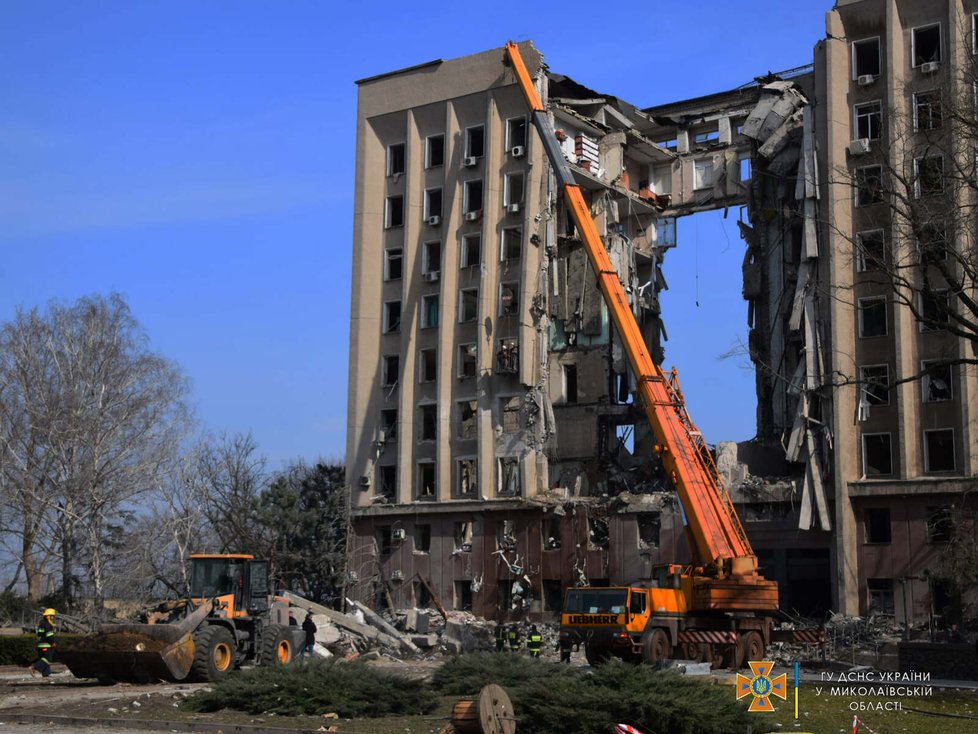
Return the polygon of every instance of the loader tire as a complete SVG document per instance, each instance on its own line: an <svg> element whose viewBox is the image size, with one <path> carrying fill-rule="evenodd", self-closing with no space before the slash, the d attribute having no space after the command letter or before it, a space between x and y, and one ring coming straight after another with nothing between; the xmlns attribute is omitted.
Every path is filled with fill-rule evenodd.
<svg viewBox="0 0 978 734"><path fill-rule="evenodd" d="M194 633L195 653L189 676L191 680L210 682L224 679L233 670L236 655L234 639L230 631L220 626L207 626Z"/></svg>
<svg viewBox="0 0 978 734"><path fill-rule="evenodd" d="M282 667L291 663L295 652L290 628L282 625L270 625L264 630L259 661L259 665L267 667Z"/></svg>

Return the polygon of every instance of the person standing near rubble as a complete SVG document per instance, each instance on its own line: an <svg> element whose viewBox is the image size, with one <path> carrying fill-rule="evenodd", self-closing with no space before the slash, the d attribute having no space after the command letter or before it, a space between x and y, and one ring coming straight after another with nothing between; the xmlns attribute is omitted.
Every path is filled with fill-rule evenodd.
<svg viewBox="0 0 978 734"><path fill-rule="evenodd" d="M543 638L535 624L531 626L527 639L527 649L531 657L536 658L540 658L541 647Z"/></svg>
<svg viewBox="0 0 978 734"><path fill-rule="evenodd" d="M313 614L310 609L306 615L301 627L305 634L305 640L300 652L300 663L304 661L307 652L311 659L314 654L315 636L317 628L312 619Z"/></svg>
<svg viewBox="0 0 978 734"><path fill-rule="evenodd" d="M43 677L49 677L51 673L51 661L53 657L53 651L56 646L54 620L56 612L53 608L46 608L42 614L42 618L36 629L36 649L38 657L31 665L30 670L32 677L39 674Z"/></svg>
<svg viewBox="0 0 978 734"><path fill-rule="evenodd" d="M509 628L508 634L509 646L510 652L519 652L522 642L519 626L513 623Z"/></svg>

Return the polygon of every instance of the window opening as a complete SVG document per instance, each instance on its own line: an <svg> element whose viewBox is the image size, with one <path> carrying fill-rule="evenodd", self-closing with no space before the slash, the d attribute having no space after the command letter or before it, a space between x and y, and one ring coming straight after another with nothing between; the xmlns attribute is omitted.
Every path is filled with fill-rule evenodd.
<svg viewBox="0 0 978 734"><path fill-rule="evenodd" d="M476 376L477 364L477 344L463 344L458 346L459 359L458 376L464 378L471 378Z"/></svg>
<svg viewBox="0 0 978 734"><path fill-rule="evenodd" d="M887 332L887 314L885 297L858 298L857 305L858 309L859 337L868 337L885 336Z"/></svg>
<svg viewBox="0 0 978 734"><path fill-rule="evenodd" d="M460 459L457 462L457 491L459 496L475 496L478 491L478 461L474 458Z"/></svg>
<svg viewBox="0 0 978 734"><path fill-rule="evenodd" d="M919 257L922 264L933 264L947 260L949 243L946 223L942 221L928 222L922 225L920 235L917 241Z"/></svg>
<svg viewBox="0 0 978 734"><path fill-rule="evenodd" d="M471 520L454 522L454 550L461 552L471 552L473 540L473 524Z"/></svg>
<svg viewBox="0 0 978 734"><path fill-rule="evenodd" d="M413 590L415 607L423 609L429 607L432 603L432 596L426 584L419 580L413 581Z"/></svg>
<svg viewBox="0 0 978 734"><path fill-rule="evenodd" d="M563 366L563 382L565 403L574 404L578 402L577 364L567 364Z"/></svg>
<svg viewBox="0 0 978 734"><path fill-rule="evenodd" d="M472 127L466 129L465 140L465 153L466 157L474 157L476 158L484 156L484 126L478 126Z"/></svg>
<svg viewBox="0 0 978 734"><path fill-rule="evenodd" d="M545 612L555 612L561 610L563 593L562 582L558 579L544 579L542 583L543 587L543 600Z"/></svg>
<svg viewBox="0 0 978 734"><path fill-rule="evenodd" d="M439 308L439 294L430 294L422 297L422 309L423 313L422 328L434 328L438 326Z"/></svg>
<svg viewBox="0 0 978 734"><path fill-rule="evenodd" d="M708 160L702 160L694 161L694 173L693 186L694 190L699 190L711 188L713 184L714 172L712 159Z"/></svg>
<svg viewBox="0 0 978 734"><path fill-rule="evenodd" d="M466 214L473 214L478 215L483 210L483 182L480 178L464 182L463 199L463 212Z"/></svg>
<svg viewBox="0 0 978 734"><path fill-rule="evenodd" d="M500 302L499 315L510 315L517 314L519 310L519 283L515 282L500 284Z"/></svg>
<svg viewBox="0 0 978 734"><path fill-rule="evenodd" d="M927 543L946 543L951 541L953 537L953 518L952 509L950 506L943 505L939 506L929 506L926 508L927 516Z"/></svg>
<svg viewBox="0 0 978 734"><path fill-rule="evenodd" d="M889 475L893 474L891 448L891 438L889 433L881 433L877 434L866 434L862 435L864 475L868 477Z"/></svg>
<svg viewBox="0 0 978 734"><path fill-rule="evenodd" d="M444 165L444 147L445 139L443 134L429 136L426 140L426 168L432 168Z"/></svg>
<svg viewBox="0 0 978 734"><path fill-rule="evenodd" d="M458 425L457 436L461 439L473 439L477 437L477 410L478 404L476 400L467 400L457 402L458 416Z"/></svg>
<svg viewBox="0 0 978 734"><path fill-rule="evenodd" d="M386 498L389 502L393 502L396 496L396 465L382 465L379 467L380 473L380 494Z"/></svg>
<svg viewBox="0 0 978 734"><path fill-rule="evenodd" d="M952 396L951 366L936 360L922 362L922 369L924 373L922 377L922 394L924 402L935 402L951 400Z"/></svg>
<svg viewBox="0 0 978 734"><path fill-rule="evenodd" d="M509 520L504 520L497 523L496 530L496 544L497 550L508 551L516 550L517 542L515 534L515 525L513 521Z"/></svg>
<svg viewBox="0 0 978 734"><path fill-rule="evenodd" d="M891 520L889 508L865 508L864 514L865 542L871 544L889 544L891 541Z"/></svg>
<svg viewBox="0 0 978 734"><path fill-rule="evenodd" d="M861 232L857 236L857 271L862 272L881 270L887 262L885 241L883 229Z"/></svg>
<svg viewBox="0 0 978 734"><path fill-rule="evenodd" d="M861 391L864 399L870 406L878 406L889 405L889 392L888 365L865 366L860 368Z"/></svg>
<svg viewBox="0 0 978 734"><path fill-rule="evenodd" d="M944 169L942 156L929 156L915 159L914 163L915 175L915 191L917 197L927 196L939 194L944 191Z"/></svg>
<svg viewBox="0 0 978 734"><path fill-rule="evenodd" d="M421 420L420 440L434 440L436 436L437 416L435 404L426 404L419 406Z"/></svg>
<svg viewBox="0 0 978 734"><path fill-rule="evenodd" d="M953 429L924 430L924 472L947 472L954 471L956 467L954 444L954 434Z"/></svg>
<svg viewBox="0 0 978 734"><path fill-rule="evenodd" d="M385 355L383 358L382 381L383 386L392 386L398 383L399 375L399 355Z"/></svg>
<svg viewBox="0 0 978 734"><path fill-rule="evenodd" d="M454 609L458 611L471 611L473 606L472 585L472 580L454 580Z"/></svg>
<svg viewBox="0 0 978 734"><path fill-rule="evenodd" d="M442 188L425 189L424 210L424 215L425 219L430 221L431 217L436 217L440 219L442 215Z"/></svg>
<svg viewBox="0 0 978 734"><path fill-rule="evenodd" d="M431 524L416 524L414 527L414 552L426 553L430 551L431 533Z"/></svg>
<svg viewBox="0 0 978 734"><path fill-rule="evenodd" d="M397 440L397 421L398 413L397 409L384 409L380 411L380 429L383 434L383 442L389 442Z"/></svg>
<svg viewBox="0 0 978 734"><path fill-rule="evenodd" d="M478 288L464 289L460 291L459 312L459 323L474 322L478 316Z"/></svg>
<svg viewBox="0 0 978 734"><path fill-rule="evenodd" d="M471 267L480 265L481 261L481 235L475 234L463 236L462 240L461 267Z"/></svg>
<svg viewBox="0 0 978 734"><path fill-rule="evenodd" d="M869 613L894 614L893 580L889 578L869 578L867 584L869 609Z"/></svg>
<svg viewBox="0 0 978 734"><path fill-rule="evenodd" d="M436 480L435 463L429 461L418 463L418 499L431 499L435 498Z"/></svg>
<svg viewBox="0 0 978 734"><path fill-rule="evenodd" d="M926 92L914 93L914 124L915 130L920 131L939 129L942 125L943 116L941 96L939 89Z"/></svg>
<svg viewBox="0 0 978 734"><path fill-rule="evenodd" d="M422 265L424 274L432 274L440 272L441 268L441 241L430 241L423 244L423 260Z"/></svg>
<svg viewBox="0 0 978 734"><path fill-rule="evenodd" d="M496 355L496 362L497 372L504 374L517 374L519 370L519 343L517 337L500 339L499 342L499 348Z"/></svg>
<svg viewBox="0 0 978 734"><path fill-rule="evenodd" d="M383 323L384 333L394 333L400 331L401 307L401 302L399 301L392 301L384 303L384 318Z"/></svg>
<svg viewBox="0 0 978 734"><path fill-rule="evenodd" d="M393 228L403 226L403 216L404 212L403 205L403 196L398 195L396 196L390 196L386 198L385 211L385 228Z"/></svg>
<svg viewBox="0 0 978 734"><path fill-rule="evenodd" d="M385 280L396 280L402 278L403 253L402 248L390 248L385 251Z"/></svg>
<svg viewBox="0 0 978 734"><path fill-rule="evenodd" d="M921 314L920 331L937 331L946 329L950 322L950 309L949 292L945 290L929 291L924 290L920 295L921 299Z"/></svg>
<svg viewBox="0 0 978 734"><path fill-rule="evenodd" d="M430 349L420 349L420 356L421 365L420 374L420 382L432 382L436 380L437 374L437 350L432 348ZM433 408L435 406L424 406Z"/></svg>
<svg viewBox="0 0 978 734"><path fill-rule="evenodd" d="M912 49L913 67L918 67L926 63L941 61L941 28L939 23L912 29Z"/></svg>
<svg viewBox="0 0 978 734"><path fill-rule="evenodd" d="M501 261L520 260L521 254L522 228L507 228L502 230L501 237Z"/></svg>
<svg viewBox="0 0 978 734"><path fill-rule="evenodd" d="M882 126L882 105L880 101L876 101L854 106L855 124L855 138L860 139L878 140L881 136Z"/></svg>
<svg viewBox="0 0 978 734"><path fill-rule="evenodd" d="M561 546L561 518L557 516L553 517L549 517L542 519L541 528L544 550L549 551L559 550Z"/></svg>
<svg viewBox="0 0 978 734"><path fill-rule="evenodd" d="M506 149L508 153L515 147L523 148L524 150L527 143L527 121L525 117L507 119L507 129L506 136L507 140Z"/></svg>
<svg viewBox="0 0 978 734"><path fill-rule="evenodd" d="M517 433L520 429L520 415L522 399L518 396L500 398L501 428L504 433Z"/></svg>
<svg viewBox="0 0 978 734"><path fill-rule="evenodd" d="M609 531L607 518L602 517L588 516L588 546L590 550L601 549L607 549L609 546ZM593 579L592 580L592 585L596 585Z"/></svg>
<svg viewBox="0 0 978 734"><path fill-rule="evenodd" d="M524 175L521 171L516 173L511 173L506 175L504 181L504 205L508 206L522 203L524 196Z"/></svg>
<svg viewBox="0 0 978 734"><path fill-rule="evenodd" d="M388 146L387 165L387 175L392 176L405 173L405 144L400 143Z"/></svg>
<svg viewBox="0 0 978 734"><path fill-rule="evenodd" d="M514 497L521 496L521 487L522 487L520 462L518 457L502 457L498 459L499 477L499 496Z"/></svg>
<svg viewBox="0 0 978 734"><path fill-rule="evenodd" d="M857 207L869 205L883 201L882 184L882 167L877 165L860 168L855 171L855 203Z"/></svg>
<svg viewBox="0 0 978 734"><path fill-rule="evenodd" d="M646 512L637 514L638 542L639 549L644 550L650 550L657 549L660 543L661 515L659 512Z"/></svg>
<svg viewBox="0 0 978 734"><path fill-rule="evenodd" d="M880 38L876 37L853 42L852 46L853 66L853 79L857 79L861 76L870 75L877 78L881 72Z"/></svg>
<svg viewBox="0 0 978 734"><path fill-rule="evenodd" d="M387 556L391 554L392 550L392 534L390 525L383 525L375 527L375 540L377 545L378 551L381 556Z"/></svg>

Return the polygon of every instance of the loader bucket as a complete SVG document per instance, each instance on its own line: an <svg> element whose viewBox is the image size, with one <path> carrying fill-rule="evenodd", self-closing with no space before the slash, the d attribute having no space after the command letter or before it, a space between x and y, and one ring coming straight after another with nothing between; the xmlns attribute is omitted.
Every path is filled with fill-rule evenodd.
<svg viewBox="0 0 978 734"><path fill-rule="evenodd" d="M182 625L118 624L103 626L98 633L81 639L65 650L56 652L56 660L64 663L75 677L105 680L138 681L143 682L155 679L183 681L189 673L193 662L195 649L191 630Z"/></svg>

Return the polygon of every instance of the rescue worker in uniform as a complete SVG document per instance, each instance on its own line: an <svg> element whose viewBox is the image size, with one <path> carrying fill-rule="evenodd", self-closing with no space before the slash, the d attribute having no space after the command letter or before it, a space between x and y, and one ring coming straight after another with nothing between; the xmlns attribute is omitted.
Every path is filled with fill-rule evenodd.
<svg viewBox="0 0 978 734"><path fill-rule="evenodd" d="M507 639L507 635L505 626L501 622L497 622L495 629L495 646L496 652L502 652L505 650L505 646Z"/></svg>
<svg viewBox="0 0 978 734"><path fill-rule="evenodd" d="M530 656L534 658L539 658L540 656L542 642L543 638L535 624L531 626L527 639L527 648Z"/></svg>
<svg viewBox="0 0 978 734"><path fill-rule="evenodd" d="M42 677L49 677L51 673L51 663L55 646L55 633L54 618L57 612L52 608L48 608L43 611L41 620L36 629L36 648L38 657L30 667L31 675L36 676L39 672Z"/></svg>
<svg viewBox="0 0 978 734"><path fill-rule="evenodd" d="M518 625L514 624L509 626L508 636L510 652L518 652L521 647L521 634Z"/></svg>

